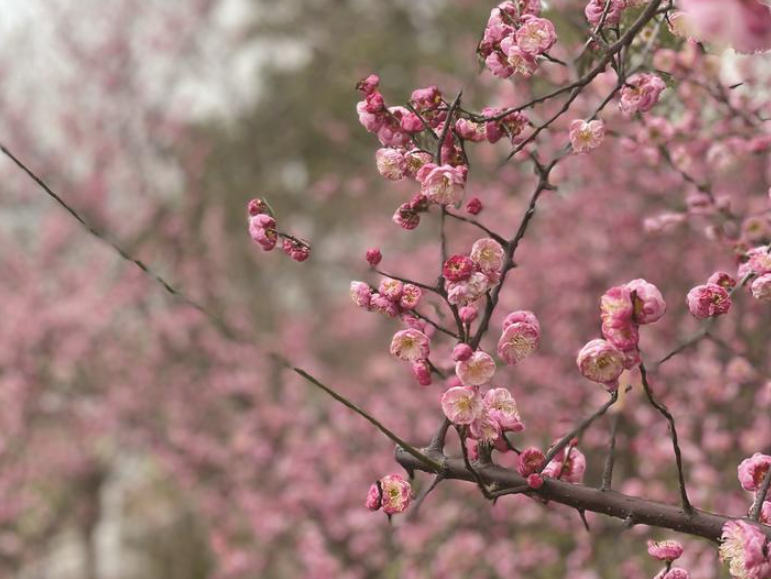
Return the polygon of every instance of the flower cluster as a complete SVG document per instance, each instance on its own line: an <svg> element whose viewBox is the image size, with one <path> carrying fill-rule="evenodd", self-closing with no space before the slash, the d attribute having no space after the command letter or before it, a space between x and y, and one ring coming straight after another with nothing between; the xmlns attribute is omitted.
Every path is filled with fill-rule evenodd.
<svg viewBox="0 0 771 579"><path fill-rule="evenodd" d="M699 319L712 318L728 313L732 305L732 300L729 291L731 287L735 286L735 280L726 274L721 272L717 272L710 277L707 284L696 286L689 291L686 297L686 302L690 313L695 317Z"/></svg>
<svg viewBox="0 0 771 579"><path fill-rule="evenodd" d="M537 58L551 49L557 41L554 25L550 20L539 17L541 7L540 0L510 0L500 4L492 10L481 42L478 48L479 53L492 73L501 78L508 78L515 74L529 78L538 68Z"/></svg>
<svg viewBox="0 0 771 579"><path fill-rule="evenodd" d="M370 285L361 281L352 281L350 285L350 293L352 301L359 307L367 311L374 311L391 318L402 316L415 309L419 304L422 298L422 290L416 285L387 278L380 282L377 292Z"/></svg>
<svg viewBox="0 0 771 579"><path fill-rule="evenodd" d="M658 288L642 279L636 279L624 285L611 288L601 297L600 306L603 339L595 339L586 344L579 353L577 363L580 371L588 379L604 385L613 391L618 385L617 381L623 370L634 368L640 362L638 346L640 326L650 324L659 320L666 311L666 304Z"/></svg>
<svg viewBox="0 0 771 579"><path fill-rule="evenodd" d="M469 256L459 255L451 256L444 264L442 273L449 302L454 305L465 306L472 304L485 295L487 291L500 282L500 272L504 264L505 252L502 246L492 238L484 238L476 241L473 245Z"/></svg>
<svg viewBox="0 0 771 579"><path fill-rule="evenodd" d="M389 474L377 481L370 488L366 500L365 505L369 510L376 511L381 510L388 515L398 514L404 512L408 507L411 501L411 484L398 474Z"/></svg>
<svg viewBox="0 0 771 579"><path fill-rule="evenodd" d="M282 238L282 250L295 261L302 262L310 257L310 246L306 241L278 232L275 219L266 202L261 199L252 199L248 204L248 227L250 236L254 242L258 244L263 251L270 251L274 249L279 239Z"/></svg>
<svg viewBox="0 0 771 579"><path fill-rule="evenodd" d="M465 385L449 388L441 398L441 406L446 417L456 426L468 426L468 433L471 439L481 442L495 445L498 449L503 451L507 450L506 444L502 437L504 432L519 432L525 429L521 420L516 401L508 390L501 388L491 388L483 396L477 386Z"/></svg>
<svg viewBox="0 0 771 579"><path fill-rule="evenodd" d="M731 46L740 52L749 53L771 50L771 9L761 0L681 0L681 5L684 12L685 27L689 34L700 40L713 41Z"/></svg>

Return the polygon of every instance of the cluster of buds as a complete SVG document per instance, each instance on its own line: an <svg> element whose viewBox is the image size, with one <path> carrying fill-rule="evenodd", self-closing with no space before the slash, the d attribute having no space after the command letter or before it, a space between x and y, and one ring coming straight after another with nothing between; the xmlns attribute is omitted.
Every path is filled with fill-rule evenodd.
<svg viewBox="0 0 771 579"><path fill-rule="evenodd" d="M502 246L492 238L484 238L476 241L473 245L469 256L461 255L453 255L444 263L442 273L449 302L454 305L465 306L472 304L484 296L486 292L500 282L500 272L504 264L505 252Z"/></svg>
<svg viewBox="0 0 771 579"><path fill-rule="evenodd" d="M408 507L411 501L412 495L411 487L410 483L398 474L390 474L375 482L370 488L366 500L365 505L369 510L374 511L382 510L386 514L390 516L404 512Z"/></svg>
<svg viewBox="0 0 771 579"><path fill-rule="evenodd" d="M528 78L538 69L537 59L553 47L557 39L554 25L550 20L539 17L541 6L540 0L509 0L500 4L492 10L481 42L478 48L478 53L493 74L501 78L508 78L515 74Z"/></svg>
<svg viewBox="0 0 771 579"><path fill-rule="evenodd" d="M512 143L519 143L524 132L531 124L527 116L522 111L513 111L506 114L506 109L498 107L484 107L482 111L483 120L476 120L460 118L455 123L455 132L462 139L477 143L486 141L492 144L496 143L506 135Z"/></svg>
<svg viewBox="0 0 771 579"><path fill-rule="evenodd" d="M636 367L640 363L639 348L639 327L659 320L666 311L666 304L660 291L653 285L642 279L636 279L624 285L611 288L601 297L600 306L603 339L592 340L579 352L577 363L580 371L587 379L604 385L610 390L615 390L618 386L618 378L624 370Z"/></svg>
<svg viewBox="0 0 771 579"><path fill-rule="evenodd" d="M310 257L310 245L305 241L278 231L275 218L267 203L261 199L252 199L248 204L248 227L250 236L254 242L260 246L263 251L273 251L280 238L282 242L282 250L295 261L302 262Z"/></svg>
<svg viewBox="0 0 771 579"><path fill-rule="evenodd" d="M422 290L416 285L387 278L382 280L376 292L367 282L353 281L350 285L350 292L351 298L356 305L364 310L377 312L391 318L402 316L417 307L422 298Z"/></svg>

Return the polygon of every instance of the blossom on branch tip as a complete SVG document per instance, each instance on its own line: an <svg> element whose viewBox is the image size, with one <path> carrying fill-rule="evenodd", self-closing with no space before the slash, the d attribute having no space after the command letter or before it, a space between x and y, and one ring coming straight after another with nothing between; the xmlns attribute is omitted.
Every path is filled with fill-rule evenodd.
<svg viewBox="0 0 771 579"><path fill-rule="evenodd" d="M452 353L452 357L454 361L459 362L465 361L469 359L472 355L474 351L469 345L464 343L460 343L455 346Z"/></svg>
<svg viewBox="0 0 771 579"><path fill-rule="evenodd" d="M399 299L399 306L404 310L412 310L418 306L422 298L422 292L421 288L413 284L408 283L403 285L402 295Z"/></svg>
<svg viewBox="0 0 771 579"><path fill-rule="evenodd" d="M390 349L391 354L405 361L412 362L420 360L424 360L428 358L430 351L429 341L427 336L418 330L410 328L405 330L398 331L393 337Z"/></svg>
<svg viewBox="0 0 771 579"><path fill-rule="evenodd" d="M662 92L666 89L666 85L660 77L651 73L638 73L630 78L621 90L620 107L623 113L627 115L631 115L637 112L648 112L657 103Z"/></svg>
<svg viewBox="0 0 771 579"><path fill-rule="evenodd" d="M636 323L642 325L650 324L659 320L666 312L666 304L660 291L656 286L642 279L636 279L624 285L630 291L633 304L633 318Z"/></svg>
<svg viewBox="0 0 771 579"><path fill-rule="evenodd" d="M698 285L690 290L687 295L686 300L690 313L695 317L699 319L712 318L725 314L730 310L732 303L731 297L723 287L715 284Z"/></svg>
<svg viewBox="0 0 771 579"><path fill-rule="evenodd" d="M381 262L382 258L382 252L377 248L371 248L366 251L366 259L369 264L373 267L377 266Z"/></svg>
<svg viewBox="0 0 771 579"><path fill-rule="evenodd" d="M449 389L444 393L441 399L441 404L443 412L450 422L456 425L469 425L480 416L484 409L483 401L478 389L466 386L457 386Z"/></svg>
<svg viewBox="0 0 771 579"><path fill-rule="evenodd" d="M282 247L283 251L295 261L302 262L306 261L310 256L311 247L308 244L294 239L284 238Z"/></svg>
<svg viewBox="0 0 771 579"><path fill-rule="evenodd" d="M393 222L406 230L413 230L420 224L420 216L411 203L404 203L398 207L392 218Z"/></svg>
<svg viewBox="0 0 771 579"><path fill-rule="evenodd" d="M714 284L723 287L727 291L732 290L737 284L736 279L728 273L719 271L712 274L708 280L708 284Z"/></svg>
<svg viewBox="0 0 771 579"><path fill-rule="evenodd" d="M262 213L249 218L249 232L252 239L257 244L265 251L271 251L275 246L278 240L278 233L276 227L276 222L274 218L266 214Z"/></svg>
<svg viewBox="0 0 771 579"><path fill-rule="evenodd" d="M456 362L456 374L464 386L480 386L489 382L495 373L496 367L495 363L491 356L485 352L478 350L471 355L467 360Z"/></svg>
<svg viewBox="0 0 771 579"><path fill-rule="evenodd" d="M472 197L466 204L465 208L466 212L472 215L478 215L482 211L483 207L481 200L477 197Z"/></svg>
<svg viewBox="0 0 771 579"><path fill-rule="evenodd" d="M380 485L382 492L381 508L383 512L389 515L398 514L404 512L408 507L411 501L411 484L399 474L391 474L380 479Z"/></svg>

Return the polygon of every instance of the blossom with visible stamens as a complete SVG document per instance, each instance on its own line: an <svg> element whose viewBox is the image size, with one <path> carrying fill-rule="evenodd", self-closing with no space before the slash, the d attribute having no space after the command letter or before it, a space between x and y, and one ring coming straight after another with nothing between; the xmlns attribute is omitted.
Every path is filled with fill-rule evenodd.
<svg viewBox="0 0 771 579"><path fill-rule="evenodd" d="M474 262L469 257L461 255L455 255L451 257L444 263L442 273L444 278L451 282L458 282L468 280L471 276L474 270Z"/></svg>
<svg viewBox="0 0 771 579"><path fill-rule="evenodd" d="M446 417L455 425L469 425L480 416L484 409L483 401L479 391L475 388L464 386L457 386L449 389L444 393L441 399L441 403L442 409Z"/></svg>
<svg viewBox="0 0 771 579"><path fill-rule="evenodd" d="M371 305L372 290L368 284L360 281L352 281L350 285L350 295L353 302L360 308L369 310Z"/></svg>
<svg viewBox="0 0 771 579"><path fill-rule="evenodd" d="M521 421L516 401L509 391L504 388L491 388L485 395L483 400L489 414L500 426L503 431L521 432L525 428Z"/></svg>
<svg viewBox="0 0 771 579"><path fill-rule="evenodd" d="M518 47L524 52L533 55L539 55L544 53L554 46L557 40L555 28L551 20L527 15L522 18L523 25L515 32L515 37Z"/></svg>
<svg viewBox="0 0 771 579"><path fill-rule="evenodd" d="M470 436L482 442L492 443L501 438L502 431L499 422L492 417L488 411L483 410L477 418L470 425L469 432Z"/></svg>
<svg viewBox="0 0 771 579"><path fill-rule="evenodd" d="M756 491L760 488L766 474L771 466L771 456L759 453L755 453L753 456L742 461L738 467L738 479L743 489L749 491Z"/></svg>
<svg viewBox="0 0 771 579"><path fill-rule="evenodd" d="M399 306L404 310L412 310L418 306L422 298L423 294L421 288L413 284L405 283L403 287L401 296L399 300Z"/></svg>
<svg viewBox="0 0 771 579"><path fill-rule="evenodd" d="M491 238L483 238L478 240L473 244L470 256L471 261L484 273L499 273L503 266L505 253L503 248L498 242Z"/></svg>
<svg viewBox="0 0 771 579"><path fill-rule="evenodd" d="M425 334L418 330L410 328L396 333L393 337L390 349L391 354L395 355L402 360L412 362L427 359L430 352L429 340Z"/></svg>
<svg viewBox="0 0 771 579"><path fill-rule="evenodd" d="M578 354L577 365L582 375L593 382L604 384L610 389L614 389L618 386L617 381L624 369L624 357L621 351L606 340L596 339L587 343Z"/></svg>
<svg viewBox="0 0 771 579"><path fill-rule="evenodd" d="M402 296L404 284L400 281L392 279L384 279L379 285L378 292L393 302L398 302Z"/></svg>
<svg viewBox="0 0 771 579"><path fill-rule="evenodd" d="M686 300L690 313L695 317L699 319L712 318L725 314L729 311L732 305L732 301L730 296L724 288L715 284L698 285L688 292Z"/></svg>
<svg viewBox="0 0 771 579"><path fill-rule="evenodd" d="M382 492L382 509L384 513L391 515L404 512L409 506L411 499L411 484L399 474L391 474L382 478L380 481Z"/></svg>
<svg viewBox="0 0 771 579"><path fill-rule="evenodd" d="M743 520L730 520L723 525L719 551L720 557L723 562L728 564L730 573L734 579L759 579L771 576L771 563L768 558L767 549L767 539L760 529Z"/></svg>
<svg viewBox="0 0 771 579"><path fill-rule="evenodd" d="M389 148L380 148L376 154L376 162L377 168L380 174L387 179L396 181L404 178L406 170L406 163L404 153L400 150Z"/></svg>
<svg viewBox="0 0 771 579"><path fill-rule="evenodd" d="M497 350L500 357L508 364L513 365L525 359L537 350L540 342L540 333L537 326L524 322L517 322L507 326L503 332L497 346Z"/></svg>
<svg viewBox="0 0 771 579"><path fill-rule="evenodd" d="M472 354L467 360L456 362L456 373L461 382L465 386L480 386L489 382L495 373L496 367L495 363L490 355L480 350Z"/></svg>
<svg viewBox="0 0 771 579"><path fill-rule="evenodd" d="M599 147L603 140L605 135L605 127L603 122L599 120L592 120L588 122L578 119L571 122L570 127L569 137L573 150L577 153L583 153L588 152Z"/></svg>
<svg viewBox="0 0 771 579"><path fill-rule="evenodd" d="M449 205L457 203L462 197L465 185L466 178L466 174L462 169L448 165L437 166L432 164L428 164L421 168L418 177L421 183L421 191L429 201L439 205Z"/></svg>

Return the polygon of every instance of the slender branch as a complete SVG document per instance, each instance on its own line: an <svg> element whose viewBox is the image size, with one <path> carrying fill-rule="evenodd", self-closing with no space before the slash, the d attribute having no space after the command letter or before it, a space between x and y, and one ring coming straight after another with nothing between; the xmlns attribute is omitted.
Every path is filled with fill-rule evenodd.
<svg viewBox="0 0 771 579"><path fill-rule="evenodd" d="M507 243L506 239L502 236L496 233L478 221L446 210L446 215L455 219L472 225L478 228L502 245Z"/></svg>
<svg viewBox="0 0 771 579"><path fill-rule="evenodd" d="M602 482L600 489L604 491L610 490L612 485L612 479L615 460L616 439L620 418L620 414L616 413L612 419L611 434L609 448L604 468Z"/></svg>
<svg viewBox="0 0 771 579"><path fill-rule="evenodd" d="M678 437L674 418L665 405L657 401L653 394L647 378L647 372L643 363L640 363L640 370L644 391L649 401L659 413L663 415L667 420L674 450L678 475L678 482L682 508L688 514L692 513L694 509L691 504L688 497L683 468L681 452L678 441Z"/></svg>
<svg viewBox="0 0 771 579"><path fill-rule="evenodd" d="M771 540L771 526L761 525L747 519L716 514L696 509L689 514L684 512L681 507L648 500L638 497L626 495L612 490L605 491L583 485L546 478L541 489L529 489L526 494L551 502L620 519L628 525L643 524L717 541L721 538L723 524L733 520L744 520L756 527ZM494 464L481 465L474 470L485 484L497 485L503 490L524 487L526 480L514 471ZM476 483L476 477L468 470L462 458L446 458L442 465L445 479L466 481ZM402 450L397 450L396 459L405 468L437 473L439 469L432 469ZM442 460L442 455L431 455Z"/></svg>
<svg viewBox="0 0 771 579"><path fill-rule="evenodd" d="M293 371L309 382L313 384L325 392L333 398L358 414L372 424L387 437L416 459L423 465L436 470L438 473L442 468L441 463L423 453L399 437L366 411L314 377L302 369L289 365Z"/></svg>
<svg viewBox="0 0 771 579"><path fill-rule="evenodd" d="M165 291L181 302L197 310L207 317L223 334L232 339L247 340L235 330L219 315L197 301L189 297L182 291L139 259L130 254L121 244L114 240L91 224L70 204L60 195L53 191L49 185L4 145L0 142L0 151L12 161L50 197L72 217L91 235L101 243L109 247L124 260L134 265L147 277L155 283L159 284Z"/></svg>
<svg viewBox="0 0 771 579"><path fill-rule="evenodd" d="M452 124L452 119L460 103L462 95L462 91L460 91L451 105L448 111L441 135L437 144L437 147L435 155L436 165L442 165L442 148L444 145L447 135Z"/></svg>
<svg viewBox="0 0 771 579"><path fill-rule="evenodd" d="M414 521L417 517L420 507L427 497L438 485L444 478L444 476L441 472L436 475L434 479L416 498L412 503L407 518L408 521Z"/></svg>

